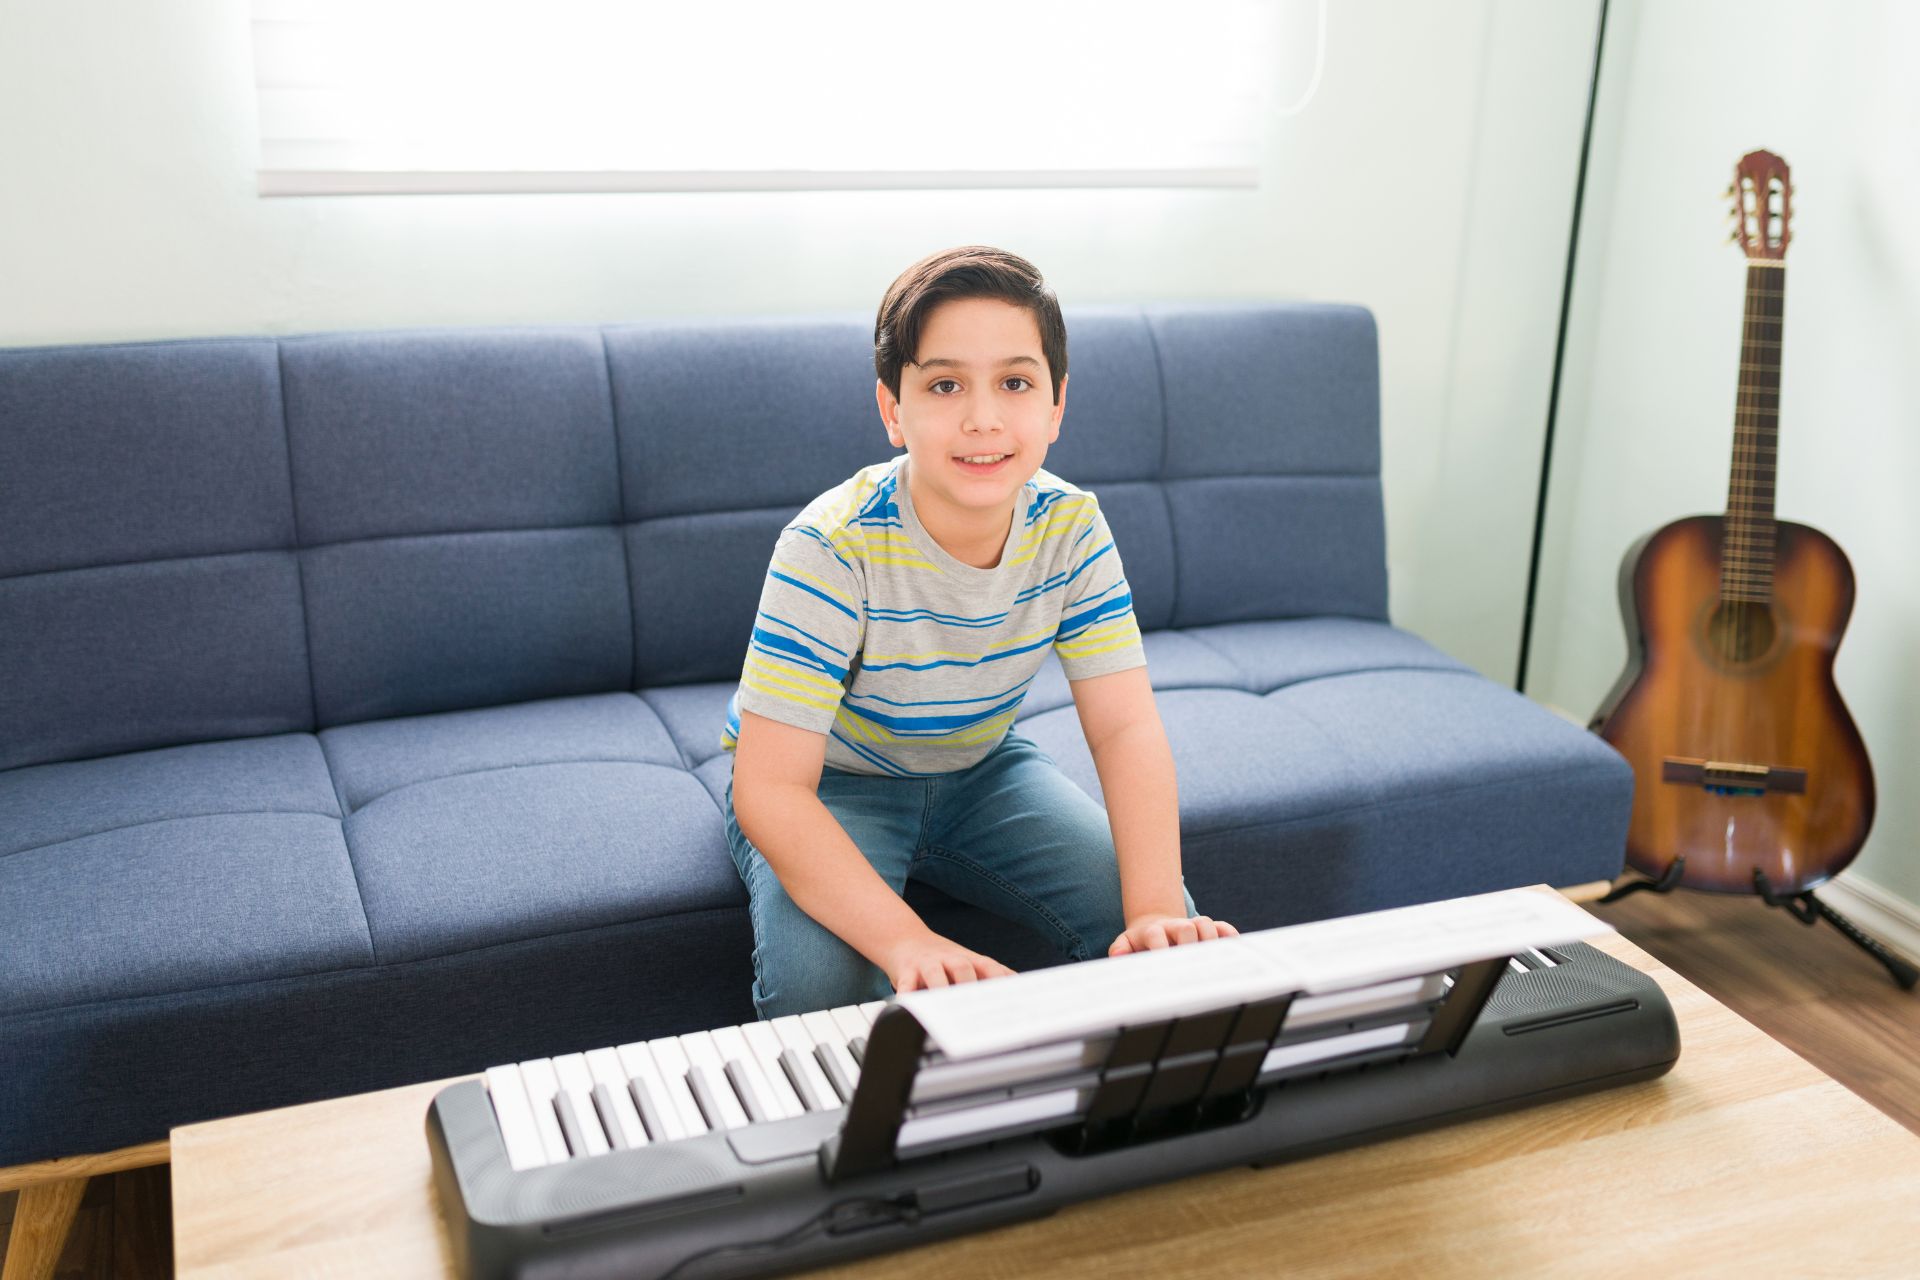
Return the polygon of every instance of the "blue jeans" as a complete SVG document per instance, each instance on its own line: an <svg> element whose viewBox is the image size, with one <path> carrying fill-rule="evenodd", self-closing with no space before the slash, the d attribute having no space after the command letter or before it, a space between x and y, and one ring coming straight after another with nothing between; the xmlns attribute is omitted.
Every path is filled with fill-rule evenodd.
<svg viewBox="0 0 1920 1280"><path fill-rule="evenodd" d="M818 797L885 882L900 894L909 880L924 881L953 897L1039 931L1070 961L1102 956L1125 927L1118 867L1107 814L1030 741L1012 733L971 769L927 778L876 777L823 768ZM883 971L798 907L736 823L729 785L726 798L727 835L733 858L748 891L755 939L753 1000L762 1019L883 999L894 989ZM1195 914L1190 894L1184 909Z"/></svg>

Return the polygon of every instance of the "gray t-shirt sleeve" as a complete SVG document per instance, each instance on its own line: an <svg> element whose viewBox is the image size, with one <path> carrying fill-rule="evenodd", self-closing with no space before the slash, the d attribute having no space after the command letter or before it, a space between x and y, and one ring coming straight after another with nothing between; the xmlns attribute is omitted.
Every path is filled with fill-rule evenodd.
<svg viewBox="0 0 1920 1280"><path fill-rule="evenodd" d="M1074 537L1069 579L1061 622L1053 646L1068 680L1081 680L1147 664L1120 554L1096 502L1090 503L1091 527Z"/></svg>
<svg viewBox="0 0 1920 1280"><path fill-rule="evenodd" d="M865 589L854 559L840 555L816 530L802 526L786 530L776 544L756 615L738 694L738 709L824 735L831 730L863 639L865 612Z"/></svg>

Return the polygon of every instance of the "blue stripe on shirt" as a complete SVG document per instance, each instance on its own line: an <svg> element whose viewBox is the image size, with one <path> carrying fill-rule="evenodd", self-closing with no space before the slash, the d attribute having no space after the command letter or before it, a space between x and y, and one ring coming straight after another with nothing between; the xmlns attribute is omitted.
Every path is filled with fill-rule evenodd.
<svg viewBox="0 0 1920 1280"><path fill-rule="evenodd" d="M814 587L771 568L769 576L815 596L858 621L858 615L844 604Z"/></svg>
<svg viewBox="0 0 1920 1280"><path fill-rule="evenodd" d="M754 647L768 653L832 676L843 683L848 676L848 668L834 664L800 643L757 626L752 633Z"/></svg>

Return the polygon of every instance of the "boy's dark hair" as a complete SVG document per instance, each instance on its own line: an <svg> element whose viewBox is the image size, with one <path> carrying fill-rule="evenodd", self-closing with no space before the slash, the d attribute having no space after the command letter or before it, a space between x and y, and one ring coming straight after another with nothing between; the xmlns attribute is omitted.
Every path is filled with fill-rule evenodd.
<svg viewBox="0 0 1920 1280"><path fill-rule="evenodd" d="M1011 253L982 245L951 248L927 256L903 272L887 290L876 316L874 348L877 377L898 400L903 366L914 362L925 320L941 303L964 298L996 298L1026 309L1034 316L1052 381L1053 403L1059 403L1061 385L1067 373L1067 337L1057 297L1030 262Z"/></svg>

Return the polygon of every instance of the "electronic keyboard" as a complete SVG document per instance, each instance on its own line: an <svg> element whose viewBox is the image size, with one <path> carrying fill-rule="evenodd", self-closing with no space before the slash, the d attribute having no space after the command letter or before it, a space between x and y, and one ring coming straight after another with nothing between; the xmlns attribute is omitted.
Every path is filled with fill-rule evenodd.
<svg viewBox="0 0 1920 1280"><path fill-rule="evenodd" d="M1567 903L1561 915L1534 891L1521 890L1048 969L865 1004L493 1067L436 1095L426 1121L436 1180L460 1271L466 1277L745 1277L823 1265L1047 1214L1074 1201L1236 1164L1261 1165L1662 1074L1678 1058L1677 1024L1654 981L1586 944L1543 940L1608 928ZM1554 919L1486 927L1513 906Z"/></svg>

